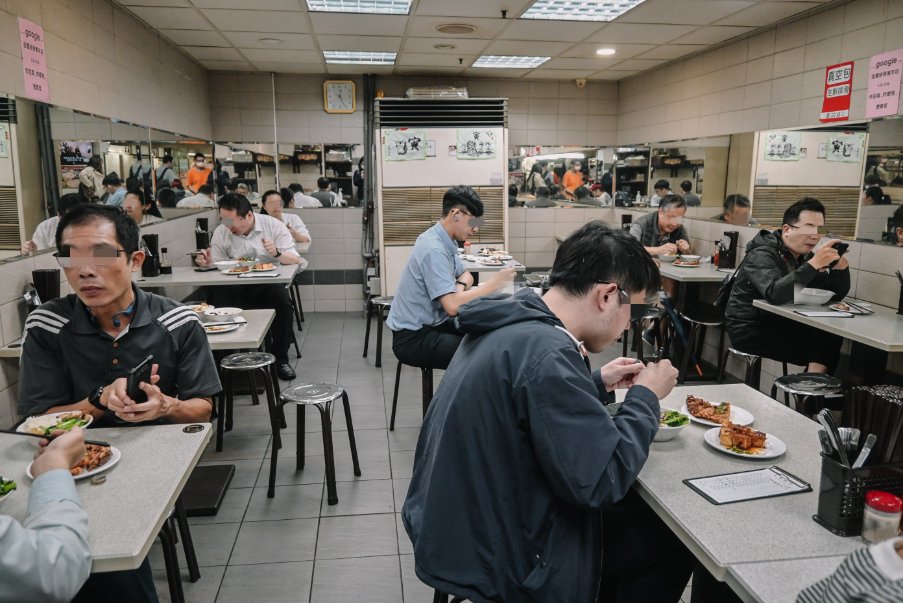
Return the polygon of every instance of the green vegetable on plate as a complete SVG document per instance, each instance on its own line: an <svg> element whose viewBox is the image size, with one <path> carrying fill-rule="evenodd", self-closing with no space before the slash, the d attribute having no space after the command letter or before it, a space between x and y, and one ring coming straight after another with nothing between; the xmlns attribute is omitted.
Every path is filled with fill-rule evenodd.
<svg viewBox="0 0 903 603"><path fill-rule="evenodd" d="M12 480L7 480L1 477L0 478L0 496L4 496L8 494L17 488L16 482Z"/></svg>

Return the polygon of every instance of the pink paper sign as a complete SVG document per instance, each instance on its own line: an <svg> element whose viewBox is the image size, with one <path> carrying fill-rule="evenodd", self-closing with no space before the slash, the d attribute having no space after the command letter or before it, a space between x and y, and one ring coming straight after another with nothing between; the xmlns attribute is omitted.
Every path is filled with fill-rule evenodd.
<svg viewBox="0 0 903 603"><path fill-rule="evenodd" d="M869 60L869 80L866 113L866 117L871 118L898 114L899 100L901 84L901 69L903 69L903 48L897 50L873 56Z"/></svg>
<svg viewBox="0 0 903 603"><path fill-rule="evenodd" d="M26 97L49 104L50 100L45 51L45 40L43 28L37 24L19 17L19 26L24 80L25 88L24 92Z"/></svg>

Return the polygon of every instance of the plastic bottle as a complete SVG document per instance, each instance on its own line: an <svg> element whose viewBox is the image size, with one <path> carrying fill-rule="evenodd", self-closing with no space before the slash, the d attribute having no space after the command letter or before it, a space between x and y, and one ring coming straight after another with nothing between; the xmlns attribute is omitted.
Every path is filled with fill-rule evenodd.
<svg viewBox="0 0 903 603"><path fill-rule="evenodd" d="M159 260L160 264L160 274L172 274L172 266L170 262L168 257L167 248L160 248L160 256Z"/></svg>
<svg viewBox="0 0 903 603"><path fill-rule="evenodd" d="M870 491L866 494L863 512L863 519L861 535L864 541L868 543L876 542L897 536L903 512L903 500L890 493L879 491Z"/></svg>
<svg viewBox="0 0 903 603"><path fill-rule="evenodd" d="M642 197L639 191L638 191L636 195L635 201L635 205L639 206L640 204L641 206L642 198Z"/></svg>

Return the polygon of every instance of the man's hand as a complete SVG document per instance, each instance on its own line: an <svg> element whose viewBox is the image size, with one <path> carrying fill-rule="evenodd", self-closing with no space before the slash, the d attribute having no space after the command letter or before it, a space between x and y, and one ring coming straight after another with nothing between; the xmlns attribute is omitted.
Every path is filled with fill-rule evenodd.
<svg viewBox="0 0 903 603"><path fill-rule="evenodd" d="M831 270L845 270L849 268L849 264L845 256L841 256L839 262Z"/></svg>
<svg viewBox="0 0 903 603"><path fill-rule="evenodd" d="M622 357L616 359L601 367L600 372L605 389L610 392L616 389L628 388L634 384L634 379L637 374L645 368L643 363L631 358Z"/></svg>
<svg viewBox="0 0 903 603"><path fill-rule="evenodd" d="M267 238L263 238L262 243L266 251L270 256L275 257L279 252L279 251L272 240Z"/></svg>
<svg viewBox="0 0 903 603"><path fill-rule="evenodd" d="M825 270L830 264L841 257L837 250L833 248L833 244L839 241L833 239L828 241L821 247L815 251L813 257L808 260L808 263L813 266L816 270L821 271Z"/></svg>
<svg viewBox="0 0 903 603"><path fill-rule="evenodd" d="M678 370L672 366L669 360L662 360L656 363L650 363L640 372L636 375L633 381L633 385L641 385L646 387L652 391L660 400L666 397L672 390L677 383Z"/></svg>
<svg viewBox="0 0 903 603"><path fill-rule="evenodd" d="M210 266L213 262L211 249L209 247L199 252L195 259L196 263L201 267L205 267Z"/></svg>
<svg viewBox="0 0 903 603"><path fill-rule="evenodd" d="M673 243L666 243L656 248L656 255L675 255L678 250L678 246Z"/></svg>
<svg viewBox="0 0 903 603"><path fill-rule="evenodd" d="M167 414L172 406L156 385L161 380L157 372L159 365L155 363L152 367L150 383L143 382L139 383L139 388L144 391L148 398L147 402L137 403L127 395L127 378L119 378L106 388L101 398L101 404L105 406L118 417L125 421L134 423L154 420Z"/></svg>
<svg viewBox="0 0 903 603"><path fill-rule="evenodd" d="M691 249L689 242L683 239L679 239L676 244L679 252L684 253L689 253Z"/></svg>
<svg viewBox="0 0 903 603"><path fill-rule="evenodd" d="M512 282L516 274L515 268L507 267L493 274L493 276L487 281L487 285L491 287L495 290L499 290L505 287L507 284Z"/></svg>
<svg viewBox="0 0 903 603"><path fill-rule="evenodd" d="M57 430L52 433L54 440L43 440L39 443L39 447L32 465L32 473L35 478L48 471L56 469L68 469L78 463L86 454L84 439L84 431L80 428L74 428L68 432Z"/></svg>
<svg viewBox="0 0 903 603"><path fill-rule="evenodd" d="M23 243L20 250L21 255L24 255L35 252L37 249L35 242L31 240L28 240Z"/></svg>

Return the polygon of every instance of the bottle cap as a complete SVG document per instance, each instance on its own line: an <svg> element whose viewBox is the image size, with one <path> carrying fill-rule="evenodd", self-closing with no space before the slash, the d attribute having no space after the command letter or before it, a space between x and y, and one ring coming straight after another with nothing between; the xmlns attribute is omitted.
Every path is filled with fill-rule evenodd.
<svg viewBox="0 0 903 603"><path fill-rule="evenodd" d="M903 509L903 500L896 496L890 493L881 491L868 491L865 500L866 505L876 510L887 513L900 513Z"/></svg>

